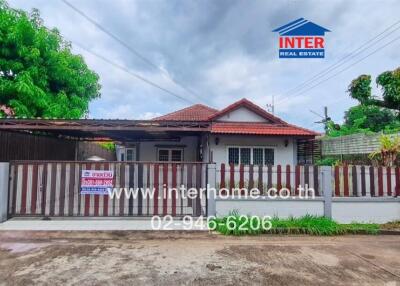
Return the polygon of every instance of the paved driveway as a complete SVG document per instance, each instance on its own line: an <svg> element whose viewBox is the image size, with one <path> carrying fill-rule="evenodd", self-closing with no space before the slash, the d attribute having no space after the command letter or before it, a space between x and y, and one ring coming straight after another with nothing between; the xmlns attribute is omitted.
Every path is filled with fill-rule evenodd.
<svg viewBox="0 0 400 286"><path fill-rule="evenodd" d="M200 232L195 233L163 232L46 232L0 231L0 285L29 285L33 283L48 285L62 284L69 285L97 285L102 284L127 285L351 285L400 285L400 236L357 236L323 237L293 236L226 237Z"/></svg>

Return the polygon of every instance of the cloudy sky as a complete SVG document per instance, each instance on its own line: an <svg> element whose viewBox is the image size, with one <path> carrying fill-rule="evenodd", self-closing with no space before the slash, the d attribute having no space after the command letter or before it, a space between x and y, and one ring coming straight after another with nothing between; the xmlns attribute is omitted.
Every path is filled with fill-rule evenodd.
<svg viewBox="0 0 400 286"><path fill-rule="evenodd" d="M39 9L46 26L58 28L63 36L72 42L74 53L82 54L90 68L100 75L103 96L90 104L90 118L113 118L146 119L187 106L192 102L201 103L217 108L222 108L239 99L245 97L264 107L275 97L276 113L287 121L320 131L322 127L312 122L320 119L309 110L322 114L324 105L328 106L330 116L337 121L342 121L344 111L357 103L349 98L346 89L351 80L361 74L375 75L400 66L400 39L381 49L380 47L400 36L400 22L379 37L375 45L370 40L400 20L400 1L394 0L358 0L329 1L267 0L260 1L190 0L79 0L68 0L75 6L125 42L133 49L157 66L153 68L59 0L8 0L11 6L29 11L33 8ZM278 36L271 30L301 17L305 18L331 30L326 37L326 59L278 59ZM87 52L82 46L139 75L185 98L184 101L149 85ZM342 61L339 66L305 85L300 85L345 57L346 61ZM359 47L366 49L356 57L348 55ZM352 66L347 67L365 57L367 58Z"/></svg>

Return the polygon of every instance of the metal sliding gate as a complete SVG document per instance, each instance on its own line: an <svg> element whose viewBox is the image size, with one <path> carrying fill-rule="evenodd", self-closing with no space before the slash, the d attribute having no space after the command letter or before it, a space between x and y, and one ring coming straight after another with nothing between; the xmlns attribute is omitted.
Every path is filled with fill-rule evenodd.
<svg viewBox="0 0 400 286"><path fill-rule="evenodd" d="M10 175L8 211L9 217L22 216L77 217L115 217L124 216L141 217L157 215L162 216L169 215L178 217L187 215L194 216L206 215L206 196L189 197L179 189L182 185L187 189L192 188L199 190L206 187L206 179L207 165L202 163L165 163L143 162L59 162L35 161L12 161L10 165ZM86 194L81 194L81 180L82 170L108 170L113 171L114 198L108 195ZM119 191L120 199L115 197ZM126 192L132 194L127 197ZM170 195L165 194L170 191Z"/></svg>

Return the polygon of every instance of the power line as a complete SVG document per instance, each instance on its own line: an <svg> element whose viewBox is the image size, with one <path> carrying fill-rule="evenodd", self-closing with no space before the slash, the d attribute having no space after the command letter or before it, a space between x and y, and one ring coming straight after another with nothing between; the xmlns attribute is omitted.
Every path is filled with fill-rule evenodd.
<svg viewBox="0 0 400 286"><path fill-rule="evenodd" d="M400 27L395 29L388 34L382 37L378 41L374 41L382 35L392 28L400 23L400 20L391 25L381 32L372 38L367 41L347 55L346 55L333 64L322 70L304 82L290 89L282 94L287 95L280 99L281 101L288 97L288 96L292 94L296 94L300 90L311 83L316 79L322 78L323 76L327 74L348 62L352 58L347 59L352 56L353 57L358 55L367 50L389 36L395 31L400 28Z"/></svg>
<svg viewBox="0 0 400 286"><path fill-rule="evenodd" d="M387 46L400 39L400 36L399 36L388 42L386 44L379 47L370 53L363 57L358 60L345 68L336 73L329 77L321 81L301 92L296 94L295 96L289 97L291 98L299 96L321 84L329 80L343 72L347 70L353 66L357 64L370 56L381 50ZM283 98L278 104L288 99L289 98Z"/></svg>
<svg viewBox="0 0 400 286"><path fill-rule="evenodd" d="M191 104L194 104L194 102L190 100L159 85L143 77L116 63L97 53L90 50L82 45L78 43L74 42L75 46L76 45L87 52L115 67L146 83L167 93L173 96Z"/></svg>
<svg viewBox="0 0 400 286"><path fill-rule="evenodd" d="M197 94L192 91L192 90L173 79L169 74L169 73L164 70L157 65L141 54L120 38L108 30L97 22L82 11L68 1L66 0L61 0L62 2L95 26L104 33L119 43L126 48L137 57L152 67L158 70L165 76L177 85L184 89L186 91L202 101L204 100Z"/></svg>

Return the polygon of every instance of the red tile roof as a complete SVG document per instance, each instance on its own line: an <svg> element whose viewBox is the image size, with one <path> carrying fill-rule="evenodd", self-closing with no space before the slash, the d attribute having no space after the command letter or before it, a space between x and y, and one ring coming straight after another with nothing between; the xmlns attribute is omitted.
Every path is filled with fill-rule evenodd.
<svg viewBox="0 0 400 286"><path fill-rule="evenodd" d="M208 117L209 118L214 114L218 112L218 110L212 108L201 104L197 104L174 112L152 119L155 121L208 121Z"/></svg>
<svg viewBox="0 0 400 286"><path fill-rule="evenodd" d="M313 131L293 125L287 124L273 124L265 123L243 122L213 122L211 128L211 133L218 134L235 134L258 135L269 135L292 136L315 136L320 134Z"/></svg>
<svg viewBox="0 0 400 286"><path fill-rule="evenodd" d="M201 104L197 104L159 117L152 119L155 121L197 121L210 122L211 126L210 131L215 134L235 134L258 135L292 136L315 136L320 135L313 131L289 124L277 117L269 113L260 107L246 99L241 99L220 111ZM255 122L218 122L217 120L222 116L241 107L245 107L267 120L265 123Z"/></svg>

